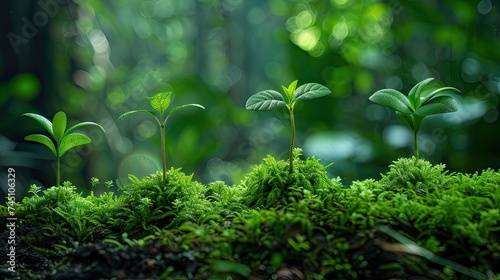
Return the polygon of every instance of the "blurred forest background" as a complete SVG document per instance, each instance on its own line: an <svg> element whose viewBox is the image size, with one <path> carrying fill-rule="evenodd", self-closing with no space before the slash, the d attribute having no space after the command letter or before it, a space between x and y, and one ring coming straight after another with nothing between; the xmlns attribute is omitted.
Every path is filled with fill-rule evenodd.
<svg viewBox="0 0 500 280"><path fill-rule="evenodd" d="M0 39L0 153L2 200L6 195L7 167L15 168L18 201L32 183L50 188L55 182L55 160L49 149L39 144L23 140L26 135L46 132L36 121L20 116L28 111L51 118L60 109L68 113L69 125L84 121L98 122L107 130L105 134L94 128L84 129L94 143L68 151L62 158L62 181L70 181L84 191L91 189L90 178L115 181L115 186L126 184L127 173L142 177L160 169L160 134L153 119L146 115L136 115L117 121L118 116L129 110L150 109L147 97L159 91L173 91L176 97L171 104L200 103L207 110L187 109L175 113L167 124L167 167L181 168L203 184L220 179L234 185L269 153L280 159L287 159L290 130L286 111L266 112L245 111L244 107L248 96L265 89L280 89L297 78L300 84L314 82L326 85L333 93L327 96L296 105L297 146L302 147L306 156L315 156L325 164L334 163L328 170L332 177L340 176L346 186L353 180L379 177L394 159L413 155L412 134L400 117L387 108L371 103L367 98L375 91L384 88L394 88L406 93L415 84L425 78L434 77L446 85L461 89L459 112L426 118L420 133L421 157L436 163L443 162L450 171L475 172L487 168L500 169L500 128L499 111L500 77L500 5L497 1L443 0L438 1L384 0L150 0L71 0L9 1L2 1ZM104 190L104 185L95 187L98 192Z"/></svg>

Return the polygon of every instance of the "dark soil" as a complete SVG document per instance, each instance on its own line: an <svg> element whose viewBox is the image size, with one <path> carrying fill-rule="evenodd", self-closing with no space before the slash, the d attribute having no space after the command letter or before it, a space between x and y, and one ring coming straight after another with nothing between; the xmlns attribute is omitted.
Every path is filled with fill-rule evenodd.
<svg viewBox="0 0 500 280"><path fill-rule="evenodd" d="M15 272L8 271L8 265L0 269L0 279L50 279L54 280L113 279L233 279L298 279L306 279L304 268L296 264L285 264L275 271L270 271L269 267L258 265L252 268L252 275L248 278L232 273L223 273L215 274L207 270L200 272L202 265L195 257L201 253L196 248L191 251L175 251L161 244L161 241L155 238L147 240L143 246L118 245L110 242L98 241L79 245L76 249L66 253L54 249L54 242L60 243L65 240L55 240L39 237L44 235L45 229L21 229L18 233L22 238L16 242L16 257ZM429 271L427 276L408 275L403 272L401 267L394 269L378 270L385 265L398 263L397 255L381 248L390 246L375 230L366 236L354 236L350 242L354 246L361 238L370 237L364 246L350 251L353 258L360 255L364 255L367 262L363 269L373 271L371 279L438 279L440 274ZM7 235L4 231L0 238L6 241ZM1 245L2 252L7 251L6 244Z"/></svg>

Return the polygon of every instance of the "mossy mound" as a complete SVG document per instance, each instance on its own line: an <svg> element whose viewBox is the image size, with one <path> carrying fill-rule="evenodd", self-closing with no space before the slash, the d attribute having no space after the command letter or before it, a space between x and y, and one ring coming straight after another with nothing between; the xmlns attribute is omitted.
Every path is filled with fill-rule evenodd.
<svg viewBox="0 0 500 280"><path fill-rule="evenodd" d="M228 186L218 180L205 186L177 169L167 171L167 186L161 186L161 174L154 174L140 180L132 177L132 184L123 188L120 196L109 192L97 197L93 195L84 196L68 183L59 188L48 188L41 196L33 186L33 196L24 199L19 206L24 232L30 232L19 237L31 246L39 256L48 256L59 264L54 270L54 279L90 277L152 279L287 279L379 279L422 277L428 279L492 279L499 276L500 254L500 173L490 169L477 174L448 173L443 165L433 165L424 160L400 159L394 162L380 180L370 179L353 182L349 188L341 187L339 180L328 178L325 167L315 158L301 159L296 152L293 174L288 175L288 163L267 156L238 186Z"/></svg>
<svg viewBox="0 0 500 280"><path fill-rule="evenodd" d="M444 164L433 165L426 160L413 158L401 158L391 164L387 173L382 175L380 182L385 190L393 190L402 193L414 192L421 193L431 192L438 189L442 190L447 187L447 181L452 177L447 175L447 171Z"/></svg>
<svg viewBox="0 0 500 280"><path fill-rule="evenodd" d="M340 179L330 179L327 174L326 167L315 158L300 159L302 152L300 149L296 148L293 155L294 169L290 175L288 162L283 160L277 161L274 157L270 156L264 159L261 164L256 166L250 173L246 175L239 187L245 189L242 198L242 203L252 209L267 208L281 204L285 204L303 199L307 194L311 194L323 200L330 200L334 198L341 187Z"/></svg>

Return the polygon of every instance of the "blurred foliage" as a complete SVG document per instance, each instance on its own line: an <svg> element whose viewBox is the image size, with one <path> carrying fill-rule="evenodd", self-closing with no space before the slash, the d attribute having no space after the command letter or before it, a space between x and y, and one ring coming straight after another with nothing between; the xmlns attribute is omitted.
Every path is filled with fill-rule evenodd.
<svg viewBox="0 0 500 280"><path fill-rule="evenodd" d="M66 176L77 186L90 188L88 179L93 176L126 184L128 172L141 177L158 171L161 162L156 153L160 140L153 122L138 115L126 123L118 123L117 118L121 113L146 107L145 98L159 91L174 91L177 105L191 102L203 104L208 110L180 112L167 130L168 166L181 168L203 182L223 180L230 184L240 182L243 174L269 154L282 158L286 157L289 127L282 124L287 112L252 113L244 111L244 102L252 93L297 79L301 83L314 82L326 85L332 90L332 95L295 108L302 117L296 124L298 132L297 145L303 147L306 156L314 155L326 163L335 163L328 171L345 182L378 176L394 158L412 155L412 134L389 110L370 103L367 96L381 88L393 88L403 92L426 77L433 77L462 91L459 112L430 118L420 131L422 157L434 162L443 162L452 170L467 172L500 167L499 135L500 51L500 7L491 0L474 1L340 0L323 1L305 0L177 0L73 1L5 2L1 13L5 23L0 28L2 34L0 64L0 105L2 112L0 143L0 165L19 168L19 184L27 191L29 184L39 182L48 187L53 180L49 153L40 157L36 147L22 140L24 136L37 130L34 125L18 118L27 111L49 116L60 110L68 112L69 122L94 121L106 129L106 135L90 135L96 145L70 153L63 165Z"/></svg>

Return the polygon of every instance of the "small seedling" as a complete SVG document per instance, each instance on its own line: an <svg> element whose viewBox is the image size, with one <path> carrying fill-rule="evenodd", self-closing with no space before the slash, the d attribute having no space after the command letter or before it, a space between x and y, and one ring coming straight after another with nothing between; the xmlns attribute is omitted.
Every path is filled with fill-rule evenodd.
<svg viewBox="0 0 500 280"><path fill-rule="evenodd" d="M145 110L136 110L127 112L123 114L118 118L119 120L128 115L139 112L148 114L154 117L158 124L160 128L161 138L161 154L163 174L163 187L166 183L166 164L165 141L165 125L167 121L171 114L180 109L191 106L197 107L205 109L202 105L196 104L187 104L178 106L167 111L168 106L169 107L171 99L171 92L166 93L158 93L151 97L146 97L149 101L151 106L155 111ZM158 112L159 116L156 116Z"/></svg>
<svg viewBox="0 0 500 280"><path fill-rule="evenodd" d="M441 87L436 89L427 87L434 78L428 78L416 84L410 91L407 97L397 90L391 89L383 89L376 92L368 98L376 103L393 109L407 121L414 134L414 151L417 161L419 157L418 144L418 134L422 121L426 116L457 111L458 105L454 98L448 94L461 93L458 89L451 87Z"/></svg>
<svg viewBox="0 0 500 280"><path fill-rule="evenodd" d="M75 125L66 130L67 120L65 112L60 111L54 115L52 122L40 115L32 113L26 113L21 116L27 116L32 118L39 122L49 133L52 139L42 134L34 134L26 136L25 140L41 143L49 148L57 158L56 177L56 186L60 187L60 160L65 152L74 147L91 143L91 139L87 136L81 133L71 133L74 131L82 127L91 125L99 127L104 131L103 127L93 122L83 122Z"/></svg>
<svg viewBox="0 0 500 280"><path fill-rule="evenodd" d="M107 189L111 189L109 188L113 187L114 184L112 180L109 180L105 182L105 185Z"/></svg>
<svg viewBox="0 0 500 280"><path fill-rule="evenodd" d="M100 180L98 178L92 177L91 180L92 189L96 186L100 184ZM105 182L104 183L107 189L110 189L114 184L112 180L109 180Z"/></svg>
<svg viewBox="0 0 500 280"><path fill-rule="evenodd" d="M315 83L308 83L296 88L298 80L294 80L288 87L282 86L283 90L284 90L287 101L284 100L283 95L276 91L272 90L267 90L261 91L253 95L247 100L245 108L249 110L263 111L281 108L286 106L289 112L292 131L289 154L289 173L293 173L293 150L295 138L295 122L293 113L295 104L298 100L304 100L316 98L327 95L331 92L329 89L322 85Z"/></svg>
<svg viewBox="0 0 500 280"><path fill-rule="evenodd" d="M94 177L92 177L91 180L92 189L97 185L100 183L99 179Z"/></svg>

